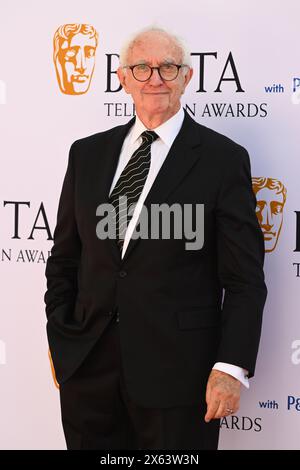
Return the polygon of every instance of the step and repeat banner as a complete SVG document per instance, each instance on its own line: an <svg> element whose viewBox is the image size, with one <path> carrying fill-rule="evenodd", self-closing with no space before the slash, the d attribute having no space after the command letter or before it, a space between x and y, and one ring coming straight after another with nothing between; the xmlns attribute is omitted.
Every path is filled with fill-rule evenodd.
<svg viewBox="0 0 300 470"><path fill-rule="evenodd" d="M300 6L299 1L217 0L183 1L171 0L134 0L107 2L92 0L53 0L49 2L0 0L0 267L1 273L0 316L0 449L65 449L65 443L61 425L58 390L53 379L48 353L43 296L45 291L45 264L53 242L57 206L70 146L74 140L127 122L135 114L132 102L119 86L116 73L120 48L130 34L150 24L166 28L186 39L191 51L194 75L181 103L197 121L226 135L246 147L251 156L253 184L257 199L257 215L264 233L266 254L265 268L268 291L256 376L251 380L250 390L243 389L240 412L221 421L220 449L300 449L300 326L299 303L300 279L300 207L299 186L300 164L300 58L298 45Z"/></svg>

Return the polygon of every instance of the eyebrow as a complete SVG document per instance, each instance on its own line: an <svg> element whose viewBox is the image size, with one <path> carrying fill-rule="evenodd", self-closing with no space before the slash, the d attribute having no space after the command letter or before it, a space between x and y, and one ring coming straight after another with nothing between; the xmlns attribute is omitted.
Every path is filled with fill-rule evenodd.
<svg viewBox="0 0 300 470"><path fill-rule="evenodd" d="M167 58L160 62L160 65L169 64L174 64L178 63L173 59L169 58ZM150 65L150 61L144 60L145 59L135 60L136 65L142 64L149 65Z"/></svg>

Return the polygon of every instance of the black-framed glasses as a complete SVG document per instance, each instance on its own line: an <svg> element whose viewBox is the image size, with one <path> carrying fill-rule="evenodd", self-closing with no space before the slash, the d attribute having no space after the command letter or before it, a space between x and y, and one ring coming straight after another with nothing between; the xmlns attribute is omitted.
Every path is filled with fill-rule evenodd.
<svg viewBox="0 0 300 470"><path fill-rule="evenodd" d="M149 65L145 64L139 64L131 66L125 66L122 68L129 68L131 71L135 79L142 82L149 80L153 73L153 70L157 70L159 75L162 80L167 81L171 81L176 79L178 75L181 68L187 66L184 64L177 64L167 63L161 65L157 67L153 67Z"/></svg>

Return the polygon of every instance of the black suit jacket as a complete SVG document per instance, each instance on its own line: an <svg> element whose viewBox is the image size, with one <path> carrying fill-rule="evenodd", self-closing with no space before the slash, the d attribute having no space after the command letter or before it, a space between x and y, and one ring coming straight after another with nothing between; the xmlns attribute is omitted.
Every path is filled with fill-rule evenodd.
<svg viewBox="0 0 300 470"><path fill-rule="evenodd" d="M60 199L52 253L47 262L46 272L48 289L45 295L48 339L58 382L63 384L80 365L118 310L122 357L128 392L138 405L150 407L163 407L195 404L204 398L206 380L215 361L222 361L248 369L251 377L254 372L261 330L262 315L266 294L263 271L264 249L263 237L255 213L256 200L252 190L249 158L245 149L224 136L197 123L185 113L183 125L145 201L147 209L154 203L205 204L205 236L202 250L185 250L185 239L132 239L122 260L115 240L97 238L96 226L99 221L96 212L97 205L107 202L110 188L124 139L134 121L77 141L71 147L68 166Z"/></svg>

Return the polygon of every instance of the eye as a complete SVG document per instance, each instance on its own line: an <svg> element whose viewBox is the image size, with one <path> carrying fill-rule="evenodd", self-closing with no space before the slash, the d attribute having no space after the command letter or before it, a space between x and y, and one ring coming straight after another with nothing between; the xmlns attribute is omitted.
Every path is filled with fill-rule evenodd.
<svg viewBox="0 0 300 470"><path fill-rule="evenodd" d="M255 209L257 213L258 212L261 212L263 209L265 205L266 204L262 201L258 201Z"/></svg>
<svg viewBox="0 0 300 470"><path fill-rule="evenodd" d="M272 208L272 210L274 214L278 214L282 213L282 209L283 209L281 205L279 204L275 205Z"/></svg>
<svg viewBox="0 0 300 470"><path fill-rule="evenodd" d="M74 49L70 49L66 51L65 56L66 59L71 59L75 57L76 55L76 50Z"/></svg>
<svg viewBox="0 0 300 470"><path fill-rule="evenodd" d="M145 71L148 70L148 66L145 64L139 64L135 66L137 70L143 72L141 71Z"/></svg>
<svg viewBox="0 0 300 470"><path fill-rule="evenodd" d="M89 58L94 57L95 55L95 48L90 47L86 47L85 49L86 57Z"/></svg>
<svg viewBox="0 0 300 470"><path fill-rule="evenodd" d="M162 69L166 71L171 70L175 69L174 68L174 65L172 64L163 64L161 67Z"/></svg>

